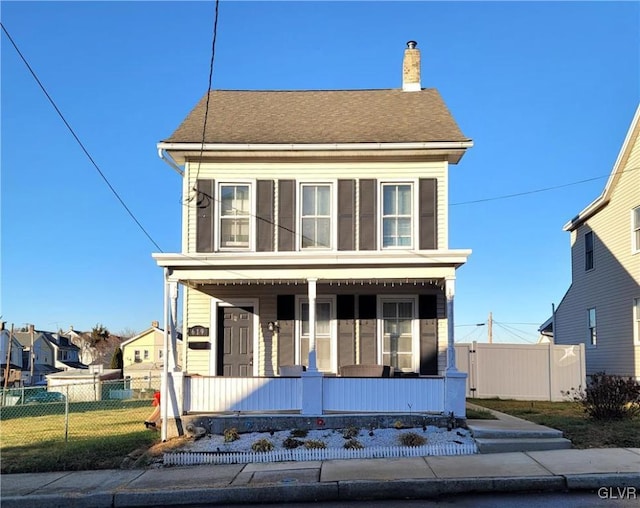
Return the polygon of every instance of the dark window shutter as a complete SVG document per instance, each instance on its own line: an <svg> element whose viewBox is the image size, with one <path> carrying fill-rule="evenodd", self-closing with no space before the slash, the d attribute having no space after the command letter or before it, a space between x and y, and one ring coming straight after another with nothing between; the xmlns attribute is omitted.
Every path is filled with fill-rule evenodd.
<svg viewBox="0 0 640 508"><path fill-rule="evenodd" d="M338 367L345 365L351 365L355 363L355 295L337 295L338 342Z"/></svg>
<svg viewBox="0 0 640 508"><path fill-rule="evenodd" d="M368 179L362 179L359 181L360 193L359 221L360 225L359 234L359 250L376 250L376 180Z"/></svg>
<svg viewBox="0 0 640 508"><path fill-rule="evenodd" d="M360 363L365 364L373 364L377 363L376 325L377 323L376 316L377 312L376 305L376 295L359 295L359 314L360 336Z"/></svg>
<svg viewBox="0 0 640 508"><path fill-rule="evenodd" d="M197 194L194 202L192 202L196 208L196 252L214 252L214 218L215 202L214 198L215 192L215 184L214 180L199 179L196 183Z"/></svg>
<svg viewBox="0 0 640 508"><path fill-rule="evenodd" d="M419 249L437 249L437 179L420 179L419 184Z"/></svg>
<svg viewBox="0 0 640 508"><path fill-rule="evenodd" d="M355 180L338 180L338 250L348 251L355 250L355 223L354 219L355 199Z"/></svg>
<svg viewBox="0 0 640 508"><path fill-rule="evenodd" d="M437 318L437 295L419 295L419 307L418 311L420 336L420 375L437 375L438 369Z"/></svg>
<svg viewBox="0 0 640 508"><path fill-rule="evenodd" d="M257 180L257 186L256 209L257 214L256 221L256 250L261 252L274 250L274 182L271 180Z"/></svg>
<svg viewBox="0 0 640 508"><path fill-rule="evenodd" d="M278 205L279 216L278 245L278 251L291 251L295 250L295 180L279 180Z"/></svg>
<svg viewBox="0 0 640 508"><path fill-rule="evenodd" d="M295 364L295 336L294 332L295 304L295 295L277 295L277 319L279 328L278 335L278 366Z"/></svg>

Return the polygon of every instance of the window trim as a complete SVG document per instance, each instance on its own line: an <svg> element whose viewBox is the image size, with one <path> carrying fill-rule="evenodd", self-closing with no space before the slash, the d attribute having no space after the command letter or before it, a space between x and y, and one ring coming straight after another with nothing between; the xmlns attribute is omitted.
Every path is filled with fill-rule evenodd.
<svg viewBox="0 0 640 508"><path fill-rule="evenodd" d="M379 251L398 250L415 250L419 240L419 199L416 194L418 191L418 179L400 179L379 179L377 186L377 227L377 247ZM410 228L411 234L411 244L408 246L384 246L384 187L388 185L408 185L410 186L411 192L411 224Z"/></svg>
<svg viewBox="0 0 640 508"><path fill-rule="evenodd" d="M640 206L637 206L631 209L631 248L632 254L640 254Z"/></svg>
<svg viewBox="0 0 640 508"><path fill-rule="evenodd" d="M337 299L336 295L320 294L316 296L316 304L330 302L330 345L331 357L330 366L331 370L321 372L338 373L338 352L337 348L338 336L337 315L336 311ZM301 354L302 322L302 303L309 303L308 295L296 295L295 304L295 328L294 351L294 358L297 363L306 365L308 359L302 359Z"/></svg>
<svg viewBox="0 0 640 508"><path fill-rule="evenodd" d="M418 299L418 295L408 294L393 294L389 295L379 295L377 299L377 308L376 339L377 359L378 363L382 365L383 360L383 336L384 330L383 303L390 303L411 302L413 306L413 312L411 328L412 339L411 343L412 347L412 370L407 372L419 372L420 365L419 362L420 343L419 328L418 307L419 303Z"/></svg>
<svg viewBox="0 0 640 508"><path fill-rule="evenodd" d="M588 333L587 342L587 346L593 348L597 347L597 322L596 307L591 307L587 309L587 329ZM591 313L593 310L593 325L592 327Z"/></svg>
<svg viewBox="0 0 640 508"><path fill-rule="evenodd" d="M314 179L312 180L296 180L296 201L295 205L296 209L296 216L295 220L296 228L295 250L302 252L321 251L325 252L332 251L337 251L337 234L338 224L337 217L338 213L337 200L337 180L320 180ZM303 216L302 212L303 206L303 186L328 186L330 193L330 217L329 215L330 230L329 239L330 243L330 247L302 247L303 236L302 232L303 230L302 223Z"/></svg>
<svg viewBox="0 0 640 508"><path fill-rule="evenodd" d="M595 250L595 240L594 235L592 230L585 232L584 237L584 249L585 271L589 271L594 270L595 266L594 252ZM588 244L587 240L588 236L591 240L591 249L587 251Z"/></svg>
<svg viewBox="0 0 640 508"><path fill-rule="evenodd" d="M256 228L255 224L256 208L256 201L255 196L256 188L255 180L242 179L236 180L215 180L215 189L214 232L215 236L214 243L216 251L225 252L232 252L236 251L245 252L255 252L255 244ZM249 238L248 245L244 247L237 246L227 247L222 246L221 236L222 234L222 215L221 211L222 203L221 190L223 186L249 186L249 210L248 214L249 222Z"/></svg>

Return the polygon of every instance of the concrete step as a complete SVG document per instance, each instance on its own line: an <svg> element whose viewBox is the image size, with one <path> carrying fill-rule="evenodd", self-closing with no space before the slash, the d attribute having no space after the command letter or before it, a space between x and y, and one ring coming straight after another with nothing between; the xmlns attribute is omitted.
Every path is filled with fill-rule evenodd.
<svg viewBox="0 0 640 508"><path fill-rule="evenodd" d="M480 453L496 453L517 452L534 451L551 450L568 449L572 446L571 441L565 438L557 437L555 438L505 438L501 439L485 438L475 438L476 443Z"/></svg>
<svg viewBox="0 0 640 508"><path fill-rule="evenodd" d="M542 426L534 426L531 428L504 428L500 429L481 426L468 425L474 438L497 439L550 439L563 437L562 431Z"/></svg>

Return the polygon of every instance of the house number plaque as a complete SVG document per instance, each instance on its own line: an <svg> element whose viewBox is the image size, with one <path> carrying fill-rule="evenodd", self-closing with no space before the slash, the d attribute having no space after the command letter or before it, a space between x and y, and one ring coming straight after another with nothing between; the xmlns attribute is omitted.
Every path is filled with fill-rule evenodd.
<svg viewBox="0 0 640 508"><path fill-rule="evenodd" d="M208 336L209 334L209 329L210 328L199 325L198 325L188 328L188 335L191 336L195 336L199 337Z"/></svg>

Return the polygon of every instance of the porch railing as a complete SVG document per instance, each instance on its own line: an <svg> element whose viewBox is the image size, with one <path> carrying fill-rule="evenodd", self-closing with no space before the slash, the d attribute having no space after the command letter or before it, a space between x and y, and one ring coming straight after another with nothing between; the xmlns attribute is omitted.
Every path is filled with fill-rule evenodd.
<svg viewBox="0 0 640 508"><path fill-rule="evenodd" d="M360 378L328 377L322 378L321 394L315 390L311 393L304 393L305 377L255 377L243 378L192 376L186 375L184 379L184 401L183 412L188 413L258 412L301 412L303 407L303 397L317 398L322 397L322 413L331 412L428 412L442 413L446 411L445 396L445 377L414 378Z"/></svg>

